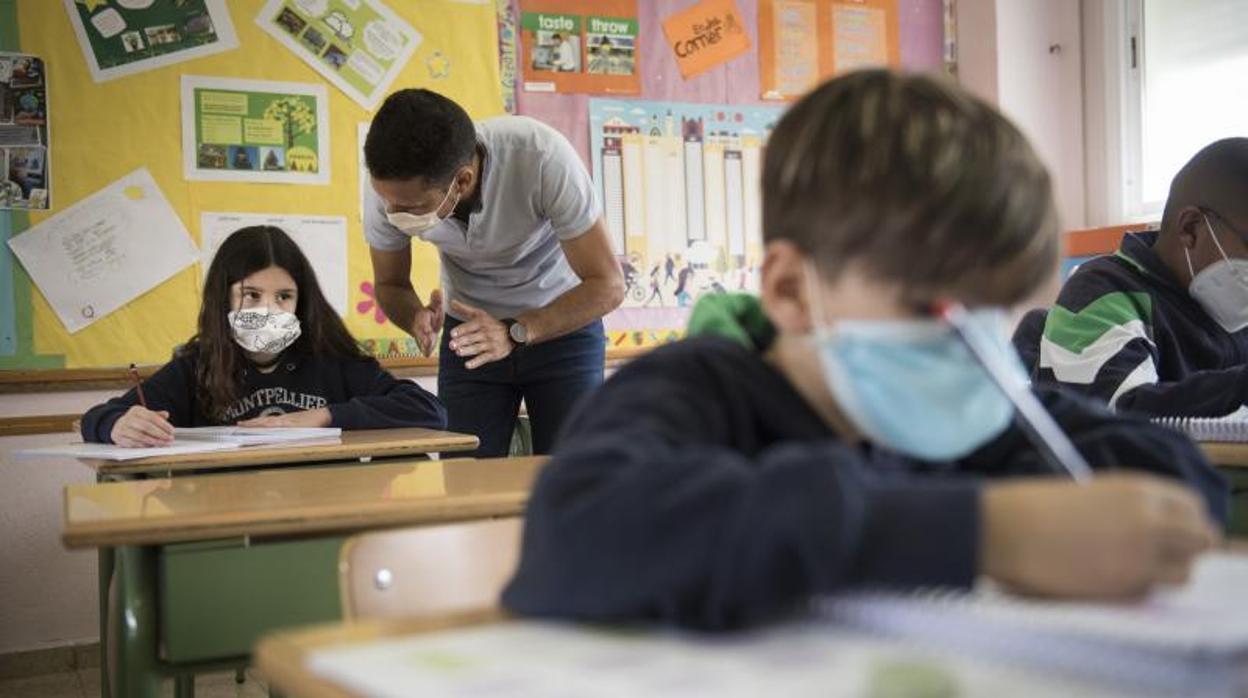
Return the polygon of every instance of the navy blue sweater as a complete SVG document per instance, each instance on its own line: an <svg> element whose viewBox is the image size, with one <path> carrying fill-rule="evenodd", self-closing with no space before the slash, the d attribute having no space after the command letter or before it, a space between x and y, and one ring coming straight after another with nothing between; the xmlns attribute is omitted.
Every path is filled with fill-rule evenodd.
<svg viewBox="0 0 1248 698"><path fill-rule="evenodd" d="M371 358L338 358L286 352L272 372L264 374L253 367L245 368L242 397L229 407L224 418L207 416L198 398L196 379L196 350L183 351L142 384L147 406L154 411L167 410L174 427L212 426L235 423L255 417L294 412L325 407L331 414L331 426L349 430L407 427L445 428L446 411L439 399L413 382L396 379ZM110 443L114 423L137 402L137 392L132 388L123 395L91 408L81 420L81 431L84 441Z"/></svg>
<svg viewBox="0 0 1248 698"><path fill-rule="evenodd" d="M592 620L656 619L705 628L733 627L782 611L812 595L854 586L969 586L977 574L981 484L984 478L1050 473L1019 429L1011 429L962 460L948 463L919 462L882 449L841 442L780 373L742 343L707 337L667 345L624 367L568 422L550 464L542 471L529 503L520 566L503 596L504 605L518 613ZM1047 388L1038 395L1094 467L1122 466L1180 479L1202 494L1214 518L1226 521L1228 485L1187 438L1134 417L1117 415L1091 402Z"/></svg>
<svg viewBox="0 0 1248 698"><path fill-rule="evenodd" d="M1049 311L1039 346L1038 381L1058 383L1106 403L1116 409L1156 416L1222 416L1236 411L1248 401L1248 330L1229 334L1211 318L1178 281L1154 250L1157 232L1126 234L1117 253L1087 261L1065 284L1054 307Z"/></svg>

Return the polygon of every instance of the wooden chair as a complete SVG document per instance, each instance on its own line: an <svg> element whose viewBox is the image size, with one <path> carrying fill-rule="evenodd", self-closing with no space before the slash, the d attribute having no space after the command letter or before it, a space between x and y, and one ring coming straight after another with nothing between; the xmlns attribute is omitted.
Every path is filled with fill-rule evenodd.
<svg viewBox="0 0 1248 698"><path fill-rule="evenodd" d="M497 606L500 593L512 574L518 561L522 526L522 518L499 519L365 533L351 537L344 543L339 556L339 579L344 617L350 619L424 616L491 609Z"/></svg>

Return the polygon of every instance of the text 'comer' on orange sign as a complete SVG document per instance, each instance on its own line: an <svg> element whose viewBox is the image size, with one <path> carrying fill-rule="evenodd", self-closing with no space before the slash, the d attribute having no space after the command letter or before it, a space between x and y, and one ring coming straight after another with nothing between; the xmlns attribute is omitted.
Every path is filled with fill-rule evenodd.
<svg viewBox="0 0 1248 698"><path fill-rule="evenodd" d="M746 52L750 47L750 39L741 15L734 0L705 0L668 18L663 24L664 32L673 51L682 76L688 79Z"/></svg>

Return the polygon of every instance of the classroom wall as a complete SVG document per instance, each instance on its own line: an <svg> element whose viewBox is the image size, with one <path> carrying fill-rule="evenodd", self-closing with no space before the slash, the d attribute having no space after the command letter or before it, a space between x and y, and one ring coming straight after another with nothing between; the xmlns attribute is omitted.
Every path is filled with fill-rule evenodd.
<svg viewBox="0 0 1248 698"><path fill-rule="evenodd" d="M1087 219L1086 210L1083 120L1083 79L1080 1L1076 0L958 0L959 79L966 87L999 107L1025 133L1053 176L1055 197L1063 229L1083 228Z"/></svg>

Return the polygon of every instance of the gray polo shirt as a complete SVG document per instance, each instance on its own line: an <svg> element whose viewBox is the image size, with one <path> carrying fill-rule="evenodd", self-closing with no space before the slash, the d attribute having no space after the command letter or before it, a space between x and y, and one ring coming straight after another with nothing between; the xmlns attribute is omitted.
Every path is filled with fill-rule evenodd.
<svg viewBox="0 0 1248 698"><path fill-rule="evenodd" d="M483 309L496 318L509 318L544 306L581 282L568 263L559 243L585 234L602 214L593 181L570 143L555 129L528 117L504 116L477 123L477 135L486 152L479 209L470 214L467 226L452 216L423 235L425 240L437 246L441 261L441 283L447 306L452 298ZM390 251L408 248L411 238L386 220L385 204L370 187L365 187L364 231L368 244L374 249Z"/></svg>

